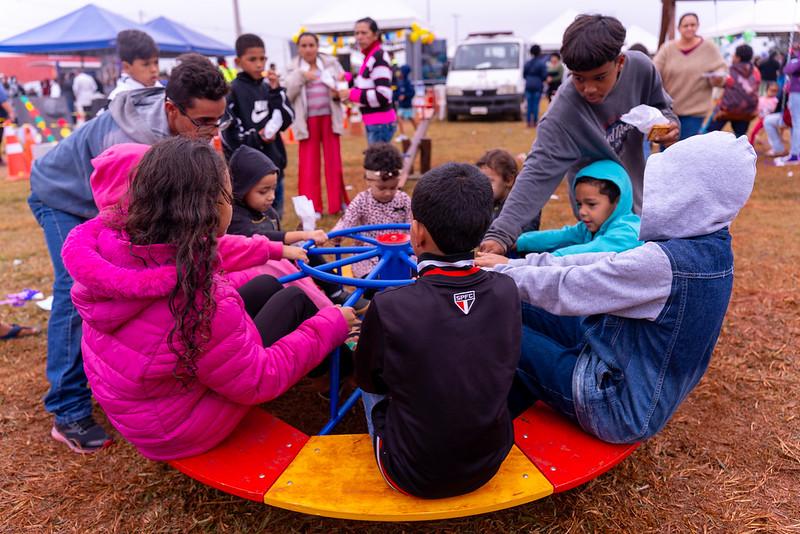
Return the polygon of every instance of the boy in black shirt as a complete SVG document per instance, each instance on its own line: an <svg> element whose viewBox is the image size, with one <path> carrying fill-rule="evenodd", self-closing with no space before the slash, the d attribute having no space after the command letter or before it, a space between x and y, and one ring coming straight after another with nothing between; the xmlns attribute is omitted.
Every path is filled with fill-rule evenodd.
<svg viewBox="0 0 800 534"><path fill-rule="evenodd" d="M273 71L268 71L266 79L262 75L266 60L264 41L254 34L243 34L237 38L235 46L237 55L235 64L242 69L231 84L231 89L228 99L228 115L233 119L234 123L221 134L226 158L230 159L233 152L241 145L247 145L260 151L269 157L278 168L277 184L273 206L279 215L283 215L283 186L284 170L287 164L287 156L280 132L287 129L294 119L294 112L289 102L284 89L279 83L278 74Z"/></svg>
<svg viewBox="0 0 800 534"><path fill-rule="evenodd" d="M520 299L512 281L473 266L473 252L491 222L493 198L490 180L472 165L448 163L425 174L415 188L412 200L411 244L417 256L419 279L411 285L384 291L375 295L364 320L355 356L357 384L364 390L364 403L379 469L387 483L397 491L425 498L442 498L468 493L480 487L494 476L513 444L514 436L507 400L519 358L521 329Z"/></svg>

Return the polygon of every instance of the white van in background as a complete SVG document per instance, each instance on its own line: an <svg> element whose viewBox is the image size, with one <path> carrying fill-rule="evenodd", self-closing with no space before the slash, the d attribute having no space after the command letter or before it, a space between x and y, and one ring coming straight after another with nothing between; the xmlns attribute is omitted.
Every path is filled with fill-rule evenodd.
<svg viewBox="0 0 800 534"><path fill-rule="evenodd" d="M451 121L457 120L459 115L481 116L490 115L507 115L516 120L521 120L522 106L524 99L525 82L523 76L523 69L527 53L525 41L509 32L498 32L494 33L472 33L458 45L448 71L446 83L447 118Z"/></svg>

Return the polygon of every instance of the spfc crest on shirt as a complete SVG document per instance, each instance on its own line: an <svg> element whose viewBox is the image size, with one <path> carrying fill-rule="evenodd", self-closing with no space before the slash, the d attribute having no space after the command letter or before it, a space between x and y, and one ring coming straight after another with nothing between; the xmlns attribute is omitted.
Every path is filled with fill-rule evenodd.
<svg viewBox="0 0 800 534"><path fill-rule="evenodd" d="M457 293L453 295L453 299L455 304L465 315L469 313L475 301L475 291L469 291L467 292Z"/></svg>

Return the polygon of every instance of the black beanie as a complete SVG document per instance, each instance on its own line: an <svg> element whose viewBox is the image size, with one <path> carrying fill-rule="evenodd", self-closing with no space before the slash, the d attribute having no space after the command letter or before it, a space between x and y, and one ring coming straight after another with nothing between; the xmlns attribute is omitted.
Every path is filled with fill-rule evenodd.
<svg viewBox="0 0 800 534"><path fill-rule="evenodd" d="M259 151L246 145L243 145L234 151L229 162L234 200L241 201L252 188L266 175L280 172L278 168L271 159Z"/></svg>

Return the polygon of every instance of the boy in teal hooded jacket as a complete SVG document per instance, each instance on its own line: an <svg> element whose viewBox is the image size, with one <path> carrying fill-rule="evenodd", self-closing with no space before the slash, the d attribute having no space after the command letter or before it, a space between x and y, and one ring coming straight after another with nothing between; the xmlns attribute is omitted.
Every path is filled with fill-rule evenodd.
<svg viewBox="0 0 800 534"><path fill-rule="evenodd" d="M584 167L576 174L573 189L581 222L555 230L526 232L519 236L516 245L517 251L524 254L535 252L551 252L556 256L594 252L620 252L634 248L644 244L639 239L640 217L632 212L633 198L630 178L622 166L612 160L600 160Z"/></svg>

